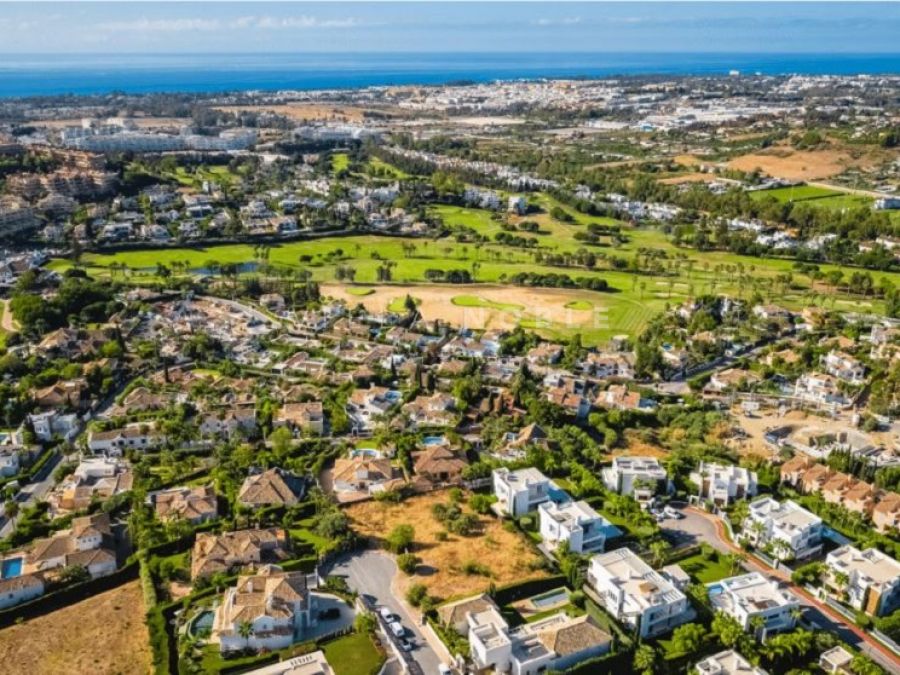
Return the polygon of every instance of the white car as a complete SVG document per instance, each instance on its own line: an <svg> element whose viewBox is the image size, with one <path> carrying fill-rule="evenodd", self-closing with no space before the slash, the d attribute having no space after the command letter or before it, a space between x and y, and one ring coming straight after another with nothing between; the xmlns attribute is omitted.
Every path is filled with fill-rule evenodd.
<svg viewBox="0 0 900 675"><path fill-rule="evenodd" d="M665 515L670 518L679 519L684 517L682 513L672 507L668 506L664 510Z"/></svg>
<svg viewBox="0 0 900 675"><path fill-rule="evenodd" d="M399 621L393 621L389 623L389 627L394 636L398 638L402 638L406 635L406 630Z"/></svg>
<svg viewBox="0 0 900 675"><path fill-rule="evenodd" d="M390 622L395 621L396 618L389 608L385 607L380 607L378 611L380 615L386 622Z"/></svg>
<svg viewBox="0 0 900 675"><path fill-rule="evenodd" d="M440 664L439 665L439 670L438 668L439 675L452 675L452 671L450 667L442 663Z"/></svg>

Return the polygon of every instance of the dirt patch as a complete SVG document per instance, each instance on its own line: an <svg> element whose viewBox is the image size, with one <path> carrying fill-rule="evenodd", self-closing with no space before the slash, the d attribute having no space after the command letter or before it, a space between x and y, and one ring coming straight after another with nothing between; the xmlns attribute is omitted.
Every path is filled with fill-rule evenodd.
<svg viewBox="0 0 900 675"><path fill-rule="evenodd" d="M788 146L779 146L771 149L736 157L727 163L728 168L746 171L758 169L771 176L791 180L814 180L832 177L852 168L872 171L885 161L890 160L890 155L880 151L871 150L862 152L843 149L838 146L832 146L819 150L796 151Z"/></svg>
<svg viewBox="0 0 900 675"><path fill-rule="evenodd" d="M449 497L446 490L412 498L398 504L381 503L372 501L351 506L345 510L355 529L363 535L381 540L397 525L409 523L415 530L416 553L422 561L417 574L410 577L401 573L398 584L404 590L413 583L421 583L428 587L430 594L442 599L465 596L484 591L493 583L500 586L514 582L547 576L545 571L531 569L540 562L540 557L519 532L506 530L501 521L492 516L479 516L481 531L474 536L466 537L449 534L446 541L438 541L438 533L446 531L432 514L432 505L439 503L449 503ZM483 566L491 575L467 574L461 568L471 561Z"/></svg>
<svg viewBox="0 0 900 675"><path fill-rule="evenodd" d="M381 285L367 286L374 291L364 296L347 293L347 286L336 284L322 284L322 293L326 296L345 301L352 307L362 303L370 312L385 312L393 300L410 295L420 302L419 311L426 320L442 319L455 326L482 329L512 329L522 321L536 321L544 325L575 327L591 327L597 319L597 314L565 308L567 304L587 297L585 292L552 289L526 288L476 284L468 285ZM452 303L457 296L474 296L507 308L516 305L526 308L520 311L483 307L462 306ZM599 294L592 294L590 302L602 313L603 307Z"/></svg>
<svg viewBox="0 0 900 675"><path fill-rule="evenodd" d="M686 174L663 179L658 182L665 184L675 185L684 183L699 182L709 183L721 180L718 175L698 172Z"/></svg>
<svg viewBox="0 0 900 675"><path fill-rule="evenodd" d="M5 673L27 673L31 675L56 675L60 673L90 673L94 675L145 675L150 671L151 659L147 630L144 621L144 607L139 582L135 581L49 614L0 631L0 670Z"/></svg>
<svg viewBox="0 0 900 675"><path fill-rule="evenodd" d="M328 121L357 123L364 120L367 109L359 107L328 104L287 103L289 104L258 105L242 106L223 106L215 109L231 113L252 112L269 112L280 115L296 121Z"/></svg>
<svg viewBox="0 0 900 675"><path fill-rule="evenodd" d="M640 437L638 433L631 430L626 430L624 436L626 443L626 449L621 452L616 452L614 456L632 456L662 458L667 457L669 453L661 446L647 442Z"/></svg>

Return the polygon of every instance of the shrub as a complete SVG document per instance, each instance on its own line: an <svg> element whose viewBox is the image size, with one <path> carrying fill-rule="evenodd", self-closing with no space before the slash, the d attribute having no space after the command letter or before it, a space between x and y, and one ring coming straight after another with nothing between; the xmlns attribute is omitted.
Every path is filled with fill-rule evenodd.
<svg viewBox="0 0 900 675"><path fill-rule="evenodd" d="M411 525L405 524L399 524L386 536L386 543L387 547L391 552L400 553L407 551L413 543L414 537L414 529Z"/></svg>
<svg viewBox="0 0 900 675"><path fill-rule="evenodd" d="M584 592L580 590L576 590L570 594L570 601L572 605L580 609L584 609L586 602L586 598Z"/></svg>
<svg viewBox="0 0 900 675"><path fill-rule="evenodd" d="M399 568L408 575L414 574L419 563L420 559L415 555L411 553L405 553L397 556L397 563Z"/></svg>
<svg viewBox="0 0 900 675"><path fill-rule="evenodd" d="M427 596L427 588L422 584L414 584L407 590L406 597L407 601L414 607L419 607Z"/></svg>
<svg viewBox="0 0 900 675"><path fill-rule="evenodd" d="M462 566L462 570L464 574L471 576L479 575L489 577L491 574L490 570L487 566L472 560L467 560Z"/></svg>

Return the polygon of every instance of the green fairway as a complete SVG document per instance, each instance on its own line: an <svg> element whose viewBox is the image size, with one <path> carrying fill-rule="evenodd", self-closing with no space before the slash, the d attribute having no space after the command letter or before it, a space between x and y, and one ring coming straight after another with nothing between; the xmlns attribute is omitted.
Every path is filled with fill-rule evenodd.
<svg viewBox="0 0 900 675"><path fill-rule="evenodd" d="M387 308L389 312L400 314L407 312L406 301L406 296L401 296L391 300ZM415 305L421 305L421 300L417 298L412 298Z"/></svg>
<svg viewBox="0 0 900 675"><path fill-rule="evenodd" d="M578 311L589 311L593 309L593 304L586 300L575 300L565 304L565 308Z"/></svg>
<svg viewBox="0 0 900 675"><path fill-rule="evenodd" d="M409 179L411 175L395 166L384 161L376 157L371 157L368 162L367 166L371 169L373 174L380 177L392 178L398 180L404 180Z"/></svg>
<svg viewBox="0 0 900 675"><path fill-rule="evenodd" d="M476 296L468 295L462 295L453 297L451 301L454 305L463 307L482 308L494 309L500 311L513 312L522 311L526 308L519 304L498 302Z"/></svg>
<svg viewBox="0 0 900 675"><path fill-rule="evenodd" d="M756 191L750 193L752 198L758 200L769 198L774 198L781 203L823 199L843 195L840 191L831 190L815 186L805 185L792 186Z"/></svg>

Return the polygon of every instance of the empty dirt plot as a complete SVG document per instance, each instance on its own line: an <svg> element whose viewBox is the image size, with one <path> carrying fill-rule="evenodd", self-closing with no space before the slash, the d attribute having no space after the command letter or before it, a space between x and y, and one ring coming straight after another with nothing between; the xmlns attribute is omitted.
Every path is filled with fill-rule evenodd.
<svg viewBox="0 0 900 675"><path fill-rule="evenodd" d="M896 153L892 154L882 150L850 151L837 146L816 150L795 150L787 146L779 146L770 149L737 157L727 163L728 168L746 171L760 170L770 176L791 180L814 180L832 177L852 168L866 170L872 170L884 162L896 157Z"/></svg>
<svg viewBox="0 0 900 675"><path fill-rule="evenodd" d="M61 673L89 673L93 675L144 675L150 671L151 659L147 630L144 621L144 608L139 582L134 581L81 602L20 624L0 630L0 671L11 674L54 675Z"/></svg>
<svg viewBox="0 0 900 675"><path fill-rule="evenodd" d="M450 500L447 490L408 499L398 504L371 501L350 506L345 510L354 528L363 535L381 540L397 525L408 524L415 529L415 553L422 560L417 573L411 577L401 573L399 583L404 589L413 583L423 583L431 595L444 599L463 596L486 590L491 583L500 586L514 582L546 576L546 572L536 568L541 559L519 532L506 530L499 519L492 516L479 516L480 529L471 536L448 534L445 541L438 540L446 528L433 516L432 507L436 504L448 504ZM466 572L467 563L475 563L478 567L477 571ZM463 505L464 512L472 512Z"/></svg>
<svg viewBox="0 0 900 675"><path fill-rule="evenodd" d="M328 104L288 103L288 104L235 106L223 106L215 109L225 112L239 114L243 112L269 112L280 115L296 121L328 121L351 122L355 123L363 121L367 109L358 107Z"/></svg>
<svg viewBox="0 0 900 675"><path fill-rule="evenodd" d="M481 329L510 329L520 324L559 328L591 328L598 321L608 321L598 300L586 300L584 291L557 289L512 287L493 285L389 285L349 286L337 284L322 284L323 295L348 302L352 306L361 303L370 311L381 312L399 307L398 299L402 300L408 294L416 300L420 312L426 320L441 319L457 326ZM372 291L364 294L363 288Z"/></svg>

